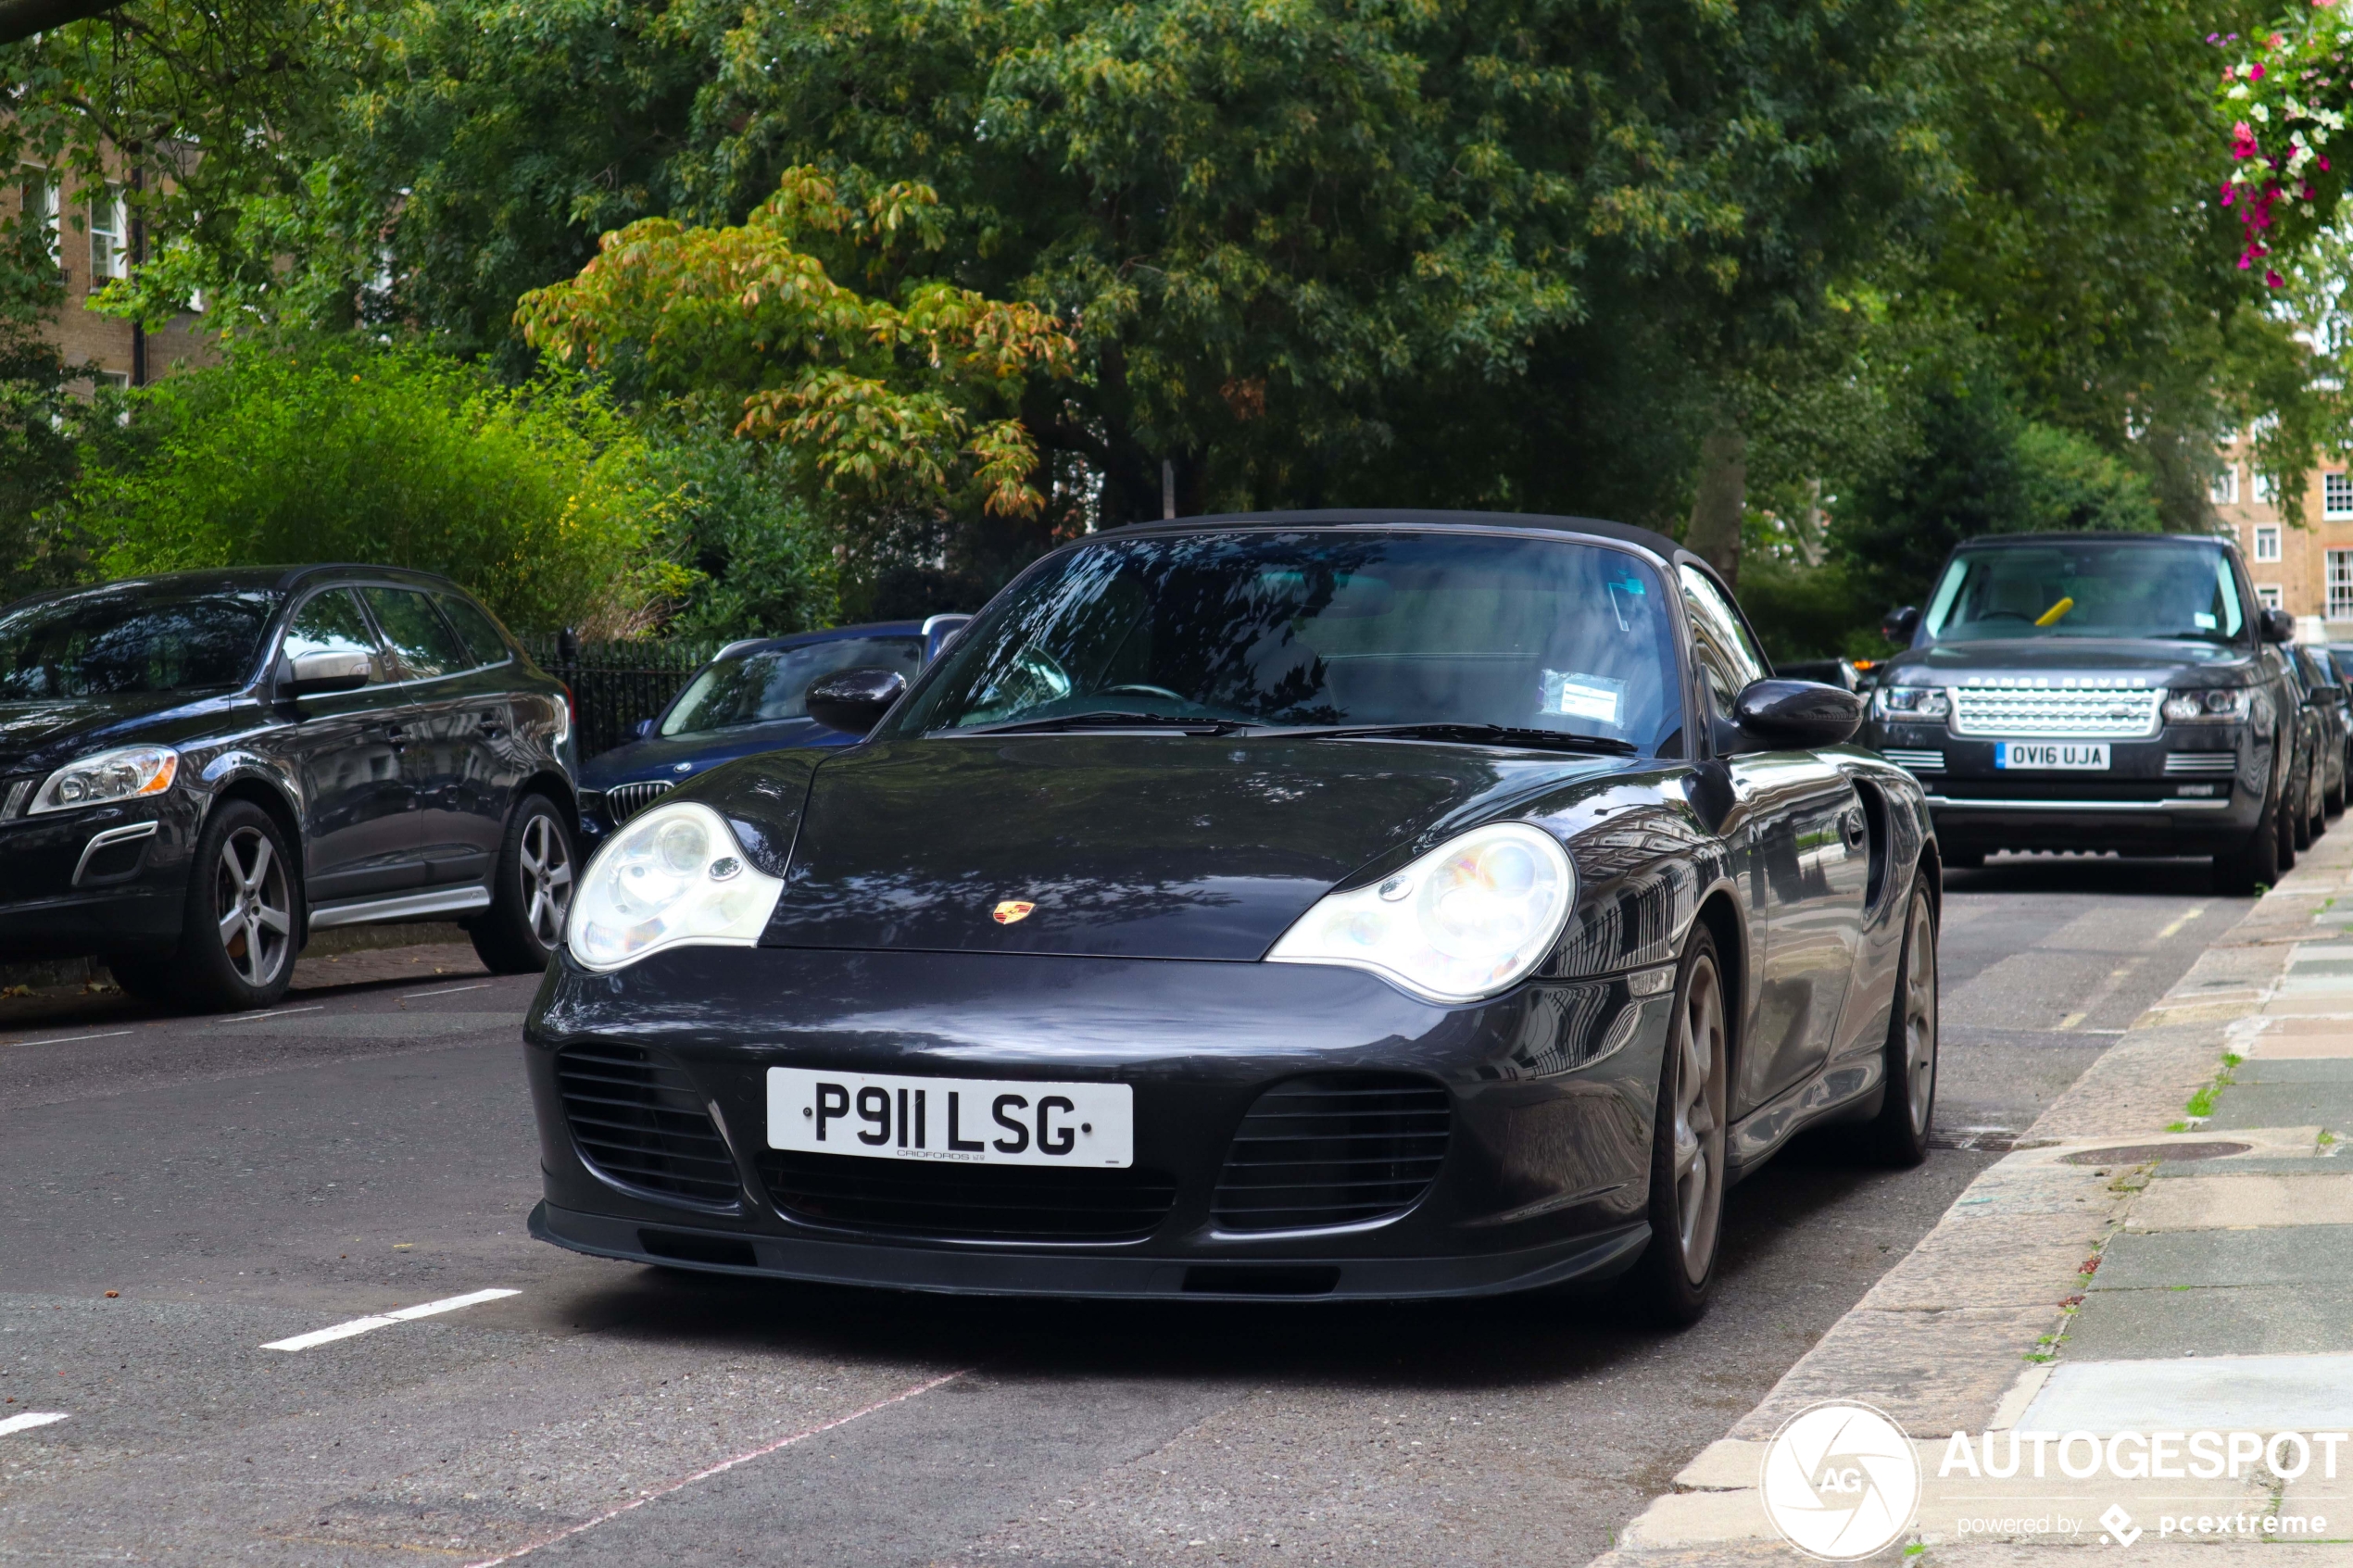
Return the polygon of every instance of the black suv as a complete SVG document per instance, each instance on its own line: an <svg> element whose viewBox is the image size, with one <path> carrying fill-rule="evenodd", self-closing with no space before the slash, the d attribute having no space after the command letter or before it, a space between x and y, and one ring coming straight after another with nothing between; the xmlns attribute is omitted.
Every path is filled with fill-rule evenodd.
<svg viewBox="0 0 2353 1568"><path fill-rule="evenodd" d="M98 955L132 995L206 1008L258 1008L283 997L309 931L365 922L458 917L494 972L541 970L560 940L574 868L571 715L565 688L535 666L486 610L447 580L418 571L343 565L181 572L29 598L0 610L0 960Z"/></svg>
<svg viewBox="0 0 2353 1568"><path fill-rule="evenodd" d="M2297 826L2315 802L2302 691L2288 660L2293 619L2258 604L2234 546L2208 535L2013 534L1969 540L1949 557L1925 611L1908 607L1890 614L1887 633L1911 647L1879 667L1865 740L1925 783L1946 866L1970 866L1998 848L2105 849L2158 855L2212 855L2223 887L2246 893L2293 862Z"/></svg>

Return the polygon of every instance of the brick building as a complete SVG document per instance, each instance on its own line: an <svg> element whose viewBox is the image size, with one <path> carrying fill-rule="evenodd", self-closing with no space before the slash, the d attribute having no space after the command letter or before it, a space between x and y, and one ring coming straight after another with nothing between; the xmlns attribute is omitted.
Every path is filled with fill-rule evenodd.
<svg viewBox="0 0 2353 1568"><path fill-rule="evenodd" d="M176 364L207 362L215 356L212 335L206 331L200 306L153 332L86 308L88 297L133 266L145 251L142 225L130 216L120 183L90 188L30 164L23 169L16 199L39 214L48 229L65 282L65 302L51 322L51 334L69 364L87 372L73 389L86 394L94 384L142 385L169 372Z"/></svg>

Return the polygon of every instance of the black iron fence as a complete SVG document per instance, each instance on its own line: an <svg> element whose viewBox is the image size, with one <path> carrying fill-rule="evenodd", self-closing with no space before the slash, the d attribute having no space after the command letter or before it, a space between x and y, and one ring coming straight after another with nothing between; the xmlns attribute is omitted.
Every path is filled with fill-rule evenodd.
<svg viewBox="0 0 2353 1568"><path fill-rule="evenodd" d="M584 761L630 739L636 724L660 713L696 669L711 658L720 645L701 642L648 641L589 643L560 637L523 639L534 659L573 691L577 715L579 758Z"/></svg>

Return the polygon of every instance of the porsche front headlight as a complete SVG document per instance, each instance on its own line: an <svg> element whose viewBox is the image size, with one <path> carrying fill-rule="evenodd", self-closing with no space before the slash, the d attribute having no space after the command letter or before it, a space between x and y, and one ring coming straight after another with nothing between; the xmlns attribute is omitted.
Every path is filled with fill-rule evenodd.
<svg viewBox="0 0 2353 1568"><path fill-rule="evenodd" d="M1461 835L1377 884L1325 897L1280 938L1267 956L1274 962L1338 964L1372 971L1430 1000L1465 1003L1493 995L1520 981L1541 960L1558 936L1575 903L1576 879L1570 860L1556 838L1529 824L1496 823Z"/></svg>
<svg viewBox="0 0 2353 1568"><path fill-rule="evenodd" d="M772 915L784 883L751 868L724 819L710 807L692 801L656 806L630 819L592 858L568 916L567 941L573 958L590 970L617 969L661 949L681 945L754 946Z"/></svg>
<svg viewBox="0 0 2353 1568"><path fill-rule="evenodd" d="M161 794L170 789L175 780L180 759L176 751L165 746L135 746L88 755L76 759L48 776L34 796L25 814L30 815L103 804Z"/></svg>

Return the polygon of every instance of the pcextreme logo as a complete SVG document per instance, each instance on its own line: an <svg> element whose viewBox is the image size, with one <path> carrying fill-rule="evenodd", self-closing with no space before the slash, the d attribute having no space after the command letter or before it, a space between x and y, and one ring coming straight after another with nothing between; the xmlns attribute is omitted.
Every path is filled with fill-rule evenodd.
<svg viewBox="0 0 2353 1568"><path fill-rule="evenodd" d="M1894 1543L1910 1526L1922 1487L1918 1458L1902 1430L1880 1410L1854 1401L1825 1401L1796 1413L1782 1425L1767 1447L1760 1480L1761 1499L1769 1520L1790 1544L1806 1554L1825 1561L1849 1561L1872 1554Z"/></svg>

